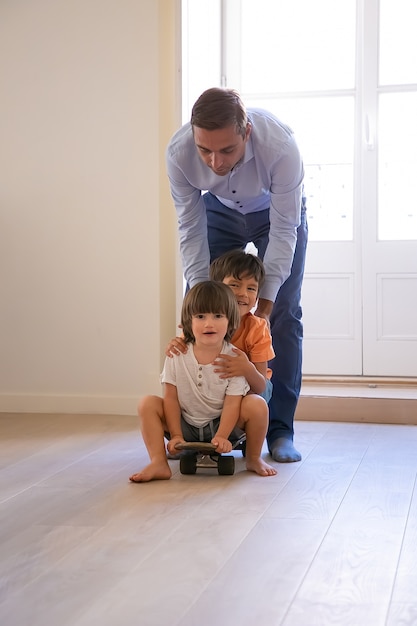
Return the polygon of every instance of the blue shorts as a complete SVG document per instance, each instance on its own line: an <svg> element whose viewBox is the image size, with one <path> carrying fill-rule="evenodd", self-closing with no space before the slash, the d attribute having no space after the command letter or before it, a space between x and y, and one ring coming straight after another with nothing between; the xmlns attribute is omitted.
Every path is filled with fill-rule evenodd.
<svg viewBox="0 0 417 626"><path fill-rule="evenodd" d="M264 398L264 399L267 403L268 404L271 398L273 389L273 385L271 380L270 379L266 379L266 386L264 392L260 394L259 395Z"/></svg>

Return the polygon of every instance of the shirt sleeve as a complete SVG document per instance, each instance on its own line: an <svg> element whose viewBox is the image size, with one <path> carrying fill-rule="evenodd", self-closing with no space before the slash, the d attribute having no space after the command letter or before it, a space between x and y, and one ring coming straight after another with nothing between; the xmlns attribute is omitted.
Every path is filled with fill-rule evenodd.
<svg viewBox="0 0 417 626"><path fill-rule="evenodd" d="M270 224L269 241L264 258L266 280L260 292L260 297L274 302L280 287L290 274L297 238L297 231L301 218L301 205L304 170L301 156L293 135L290 135L284 150L278 159L273 163L271 171L270 204Z"/></svg>
<svg viewBox="0 0 417 626"><path fill-rule="evenodd" d="M245 378L240 376L236 376L228 379L228 384L226 390L226 395L238 395L245 396L250 389L250 387Z"/></svg>
<svg viewBox="0 0 417 626"><path fill-rule="evenodd" d="M206 212L201 190L191 185L180 168L175 162L174 158L167 151L167 169L171 192L177 214L180 249L184 276L190 287L209 278L209 268L210 258L208 242Z"/></svg>
<svg viewBox="0 0 417 626"><path fill-rule="evenodd" d="M254 363L259 363L266 362L274 358L275 354L273 348L271 335L266 320L262 318L257 318L257 325L253 328L253 332L250 333L248 337L248 348L250 361Z"/></svg>
<svg viewBox="0 0 417 626"><path fill-rule="evenodd" d="M176 372L175 361L174 357L172 358L166 357L165 360L163 369L160 375L160 380L161 384L168 383L176 386Z"/></svg>

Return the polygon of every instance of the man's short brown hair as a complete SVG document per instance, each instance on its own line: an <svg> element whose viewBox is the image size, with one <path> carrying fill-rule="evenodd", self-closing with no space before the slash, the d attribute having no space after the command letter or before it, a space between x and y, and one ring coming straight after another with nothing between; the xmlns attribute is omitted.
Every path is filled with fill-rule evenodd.
<svg viewBox="0 0 417 626"><path fill-rule="evenodd" d="M246 130L248 121L247 116L246 109L238 93L232 89L215 88L208 89L202 93L193 106L191 116L191 126L209 130L215 130L224 128L234 125L236 128L236 133L240 135L244 138L246 134Z"/></svg>

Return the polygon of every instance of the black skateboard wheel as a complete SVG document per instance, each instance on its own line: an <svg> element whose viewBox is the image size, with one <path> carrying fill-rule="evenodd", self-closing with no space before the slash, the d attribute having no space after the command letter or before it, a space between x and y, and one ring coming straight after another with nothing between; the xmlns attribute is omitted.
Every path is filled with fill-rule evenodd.
<svg viewBox="0 0 417 626"><path fill-rule="evenodd" d="M197 465L197 455L192 453L190 454L183 454L180 458L180 470L181 474L190 475L196 473Z"/></svg>
<svg viewBox="0 0 417 626"><path fill-rule="evenodd" d="M233 456L219 456L217 463L218 463L218 475L233 475L235 468L235 460Z"/></svg>

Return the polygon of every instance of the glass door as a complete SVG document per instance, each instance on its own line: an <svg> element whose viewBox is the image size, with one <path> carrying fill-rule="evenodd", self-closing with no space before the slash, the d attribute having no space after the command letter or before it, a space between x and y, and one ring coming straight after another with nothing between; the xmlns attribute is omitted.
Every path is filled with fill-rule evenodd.
<svg viewBox="0 0 417 626"><path fill-rule="evenodd" d="M260 107L270 110L294 129L305 163L305 187L309 228L309 243L302 299L305 335L303 374L325 375L417 376L417 250L417 198L412 186L417 174L417 40L413 33L417 18L417 6L413 0L291 0L187 0L188 18L207 38L206 45L200 41L188 66L188 93L193 95L185 107L187 120L193 102L203 90L216 84L238 89L248 107ZM205 68L211 56L216 57L216 41L221 42L217 80ZM204 11L205 29L201 29L200 9Z"/></svg>
<svg viewBox="0 0 417 626"><path fill-rule="evenodd" d="M417 41L415 35L415 26L417 22L417 4L412 0L379 0L378 20L365 2L365 32L371 32L377 24L379 28L372 37L380 45L374 47L378 53L369 54L367 58L369 80L365 83L363 96L368 135L363 163L363 177L368 184L364 185L362 226L364 235L363 292L363 370L366 375L417 376L417 317L415 313L417 305L417 198L414 189L417 173Z"/></svg>
<svg viewBox="0 0 417 626"><path fill-rule="evenodd" d="M305 167L305 188L309 229L309 242L302 300L305 337L304 344L304 374L362 374L362 345L360 261L360 238L358 230L358 170L356 148L359 132L356 75L356 49L357 15L355 2L294 0L290 2L279 0L235 0L224 2L226 31L223 74L227 77L227 86L238 88L248 107L259 107L269 110L293 128L302 153ZM228 25L240 23L240 37L233 49L228 43Z"/></svg>

